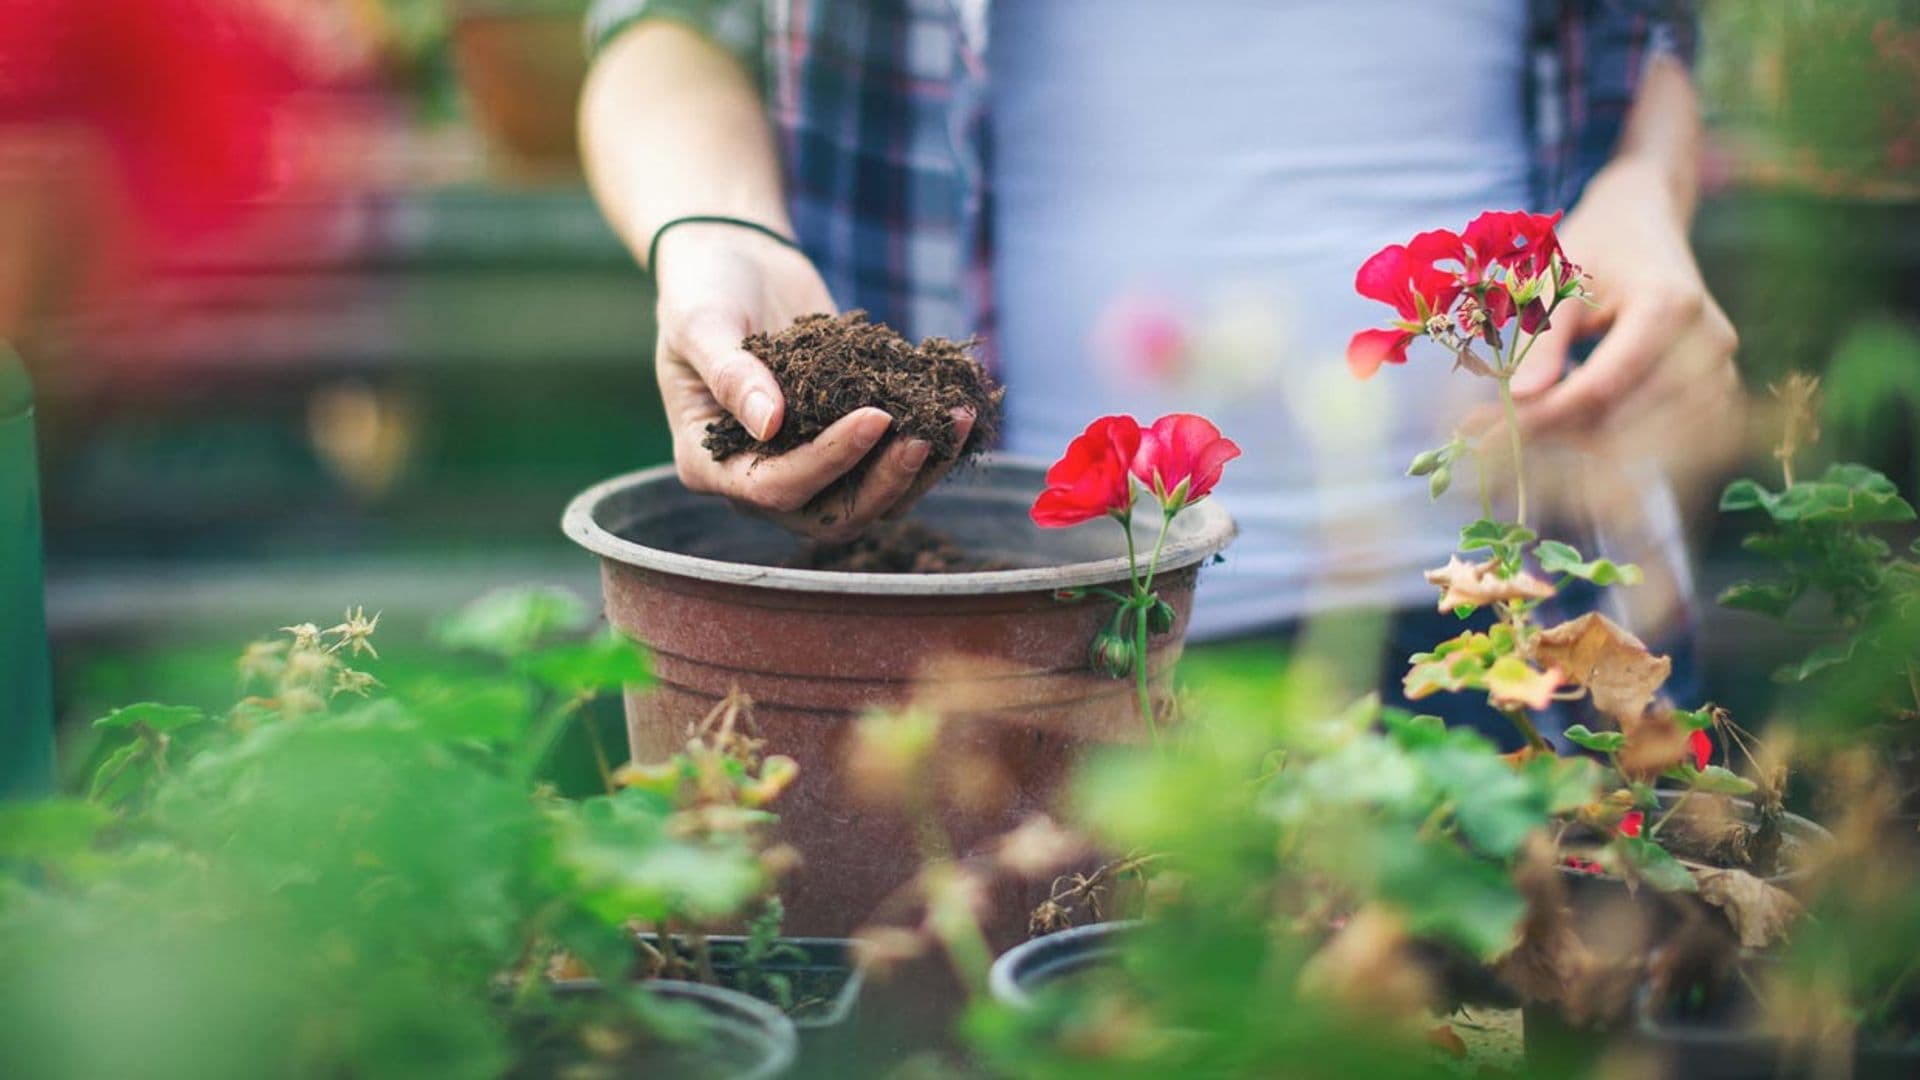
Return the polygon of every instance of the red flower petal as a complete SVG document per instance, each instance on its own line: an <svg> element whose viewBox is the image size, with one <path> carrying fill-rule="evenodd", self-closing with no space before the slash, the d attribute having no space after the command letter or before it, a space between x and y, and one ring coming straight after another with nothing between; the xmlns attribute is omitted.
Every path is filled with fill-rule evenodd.
<svg viewBox="0 0 1920 1080"><path fill-rule="evenodd" d="M1240 455L1241 449L1230 440L1223 438L1213 422L1194 414L1170 414L1159 419L1142 435L1139 448L1132 461L1132 472L1165 503L1169 496L1185 486L1180 505L1197 501L1207 495L1218 482L1226 462Z"/></svg>
<svg viewBox="0 0 1920 1080"><path fill-rule="evenodd" d="M1030 518L1041 527L1066 527L1132 507L1133 488L1129 470L1142 438L1138 423L1130 416L1110 416L1097 419L1070 443L1063 457L1048 470L1045 488L1030 510Z"/></svg>
<svg viewBox="0 0 1920 1080"><path fill-rule="evenodd" d="M1361 296L1392 305L1402 317L1410 320L1419 318L1419 314L1413 304L1409 287L1410 267L1407 248L1403 245L1393 244L1381 249L1363 263L1356 274L1355 287Z"/></svg>
<svg viewBox="0 0 1920 1080"><path fill-rule="evenodd" d="M1689 736L1689 747L1693 757L1696 770L1704 771L1708 766L1711 760L1714 748L1711 738L1704 729L1692 731Z"/></svg>
<svg viewBox="0 0 1920 1080"><path fill-rule="evenodd" d="M1639 810L1633 810L1624 815L1617 825L1617 829L1620 834L1629 837L1641 837L1644 821L1644 813Z"/></svg>
<svg viewBox="0 0 1920 1080"><path fill-rule="evenodd" d="M1371 329L1355 333L1348 346L1347 357L1350 370L1355 377L1362 380L1370 379L1383 363L1405 364L1407 348L1414 336L1406 331Z"/></svg>

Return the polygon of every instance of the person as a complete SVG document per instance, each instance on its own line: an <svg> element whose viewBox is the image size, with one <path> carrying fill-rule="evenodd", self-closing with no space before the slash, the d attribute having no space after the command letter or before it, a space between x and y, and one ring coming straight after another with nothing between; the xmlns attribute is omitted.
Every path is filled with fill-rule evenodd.
<svg viewBox="0 0 1920 1080"><path fill-rule="evenodd" d="M1408 459L1476 417L1476 384L1435 359L1357 388L1340 362L1348 335L1379 320L1377 307L1353 293L1353 272L1374 249L1431 227L1457 228L1483 209L1566 208L1561 242L1592 279L1598 302L1560 317L1515 380L1525 430L1622 461L1637 543L1664 553L1666 599L1639 614L1654 633L1684 633L1688 590L1680 523L1666 482L1640 468L1650 446L1686 462L1715 449L1682 433L1727 437L1739 398L1733 328L1708 293L1687 241L1698 190L1699 110L1688 70L1696 26L1691 5L1670 0L1209 0L1175 6L1144 0L599 0L588 19L597 52L583 97L580 123L590 183L616 231L644 259L662 225L689 214L754 222L774 235L725 221L676 224L657 239L658 371L681 480L807 533L843 536L916 497L942 466L911 440L889 445L849 512L823 528L807 502L886 436L887 416L862 409L781 459L715 462L699 448L705 425L725 410L762 438L782 423L779 387L740 341L812 311L859 307L910 335L983 336L1007 388L1006 448L1051 458L1095 414L1204 411L1247 451L1218 490L1243 530L1226 564L1205 576L1192 630L1198 637L1261 633L1336 607L1432 613L1434 598L1419 570L1442 563L1466 514L1402 476ZM1115 377L1103 328L1126 323L1128 305L1167 313L1236 362L1207 366L1189 381Z"/></svg>

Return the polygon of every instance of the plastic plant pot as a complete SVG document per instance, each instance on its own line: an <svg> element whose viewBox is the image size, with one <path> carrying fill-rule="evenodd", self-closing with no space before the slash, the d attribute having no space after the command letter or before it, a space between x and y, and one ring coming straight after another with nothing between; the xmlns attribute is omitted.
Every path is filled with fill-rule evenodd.
<svg viewBox="0 0 1920 1080"><path fill-rule="evenodd" d="M1700 993L1656 995L1650 985L1642 988L1636 1000L1636 1039L1667 1067L1667 1075L1712 1080L1742 1080L1749 1077L1792 1077L1820 1075L1808 1047L1794 1047L1765 1029L1762 1005L1756 997L1751 979L1769 966L1769 960L1750 960L1741 972L1729 974L1715 982L1694 987ZM1920 1075L1920 1045L1894 1045L1863 1037L1851 1049L1851 1075L1862 1080L1903 1080Z"/></svg>
<svg viewBox="0 0 1920 1080"><path fill-rule="evenodd" d="M989 990L995 1000L1006 1006L1023 1009L1031 1006L1036 995L1049 985L1057 985L1080 974L1115 964L1125 941L1140 923L1130 920L1084 925L1035 938L1003 953L992 966L989 977Z"/></svg>
<svg viewBox="0 0 1920 1080"><path fill-rule="evenodd" d="M798 1035L792 1022L779 1010L755 998L728 989L689 982L656 980L644 983L647 992L669 1004L691 1008L694 1023L681 1039L655 1038L642 1041L630 1051L604 1064L624 1075L674 1077L678 1080L771 1080L792 1070L798 1051ZM507 1076L531 1078L566 1074L571 1066L582 1064L561 1049L527 1053ZM563 1005L591 999L606 992L597 979L557 981L552 988L556 1001Z"/></svg>
<svg viewBox="0 0 1920 1080"><path fill-rule="evenodd" d="M967 703L946 710L937 755L961 755L992 767L997 796L960 806L941 799L941 824L964 858L1033 812L1047 809L1085 747L1146 738L1133 681L1094 672L1089 647L1113 614L1112 603L1096 596L1062 599L1062 590L1091 587L1126 588L1129 573L1121 531L1108 523L1048 531L1032 525L1026 511L1043 485L1044 462L990 457L922 499L911 518L949 535L974 557L1013 569L941 574L856 573L782 568L800 554L803 542L769 523L734 513L723 500L687 492L669 465L610 480L576 497L562 520L567 536L601 557L606 608L611 624L652 651L656 685L626 695L629 742L635 761L663 760L681 747L689 727L736 687L751 696L766 751L796 758L800 776L779 802L781 837L801 851L805 864L782 884L787 928L804 935L847 936L919 868L916 832L905 814L858 799L843 767L856 721L866 712L903 705L920 691ZM1182 647L1197 573L1234 538L1234 524L1217 500L1206 500L1174 519L1154 587L1176 613L1170 631L1153 638L1144 661L1154 693L1165 696ZM1020 940L1031 905L1045 898L1036 885L1033 896L1006 897L989 937L1001 945ZM1151 548L1159 515L1148 513L1135 529Z"/></svg>

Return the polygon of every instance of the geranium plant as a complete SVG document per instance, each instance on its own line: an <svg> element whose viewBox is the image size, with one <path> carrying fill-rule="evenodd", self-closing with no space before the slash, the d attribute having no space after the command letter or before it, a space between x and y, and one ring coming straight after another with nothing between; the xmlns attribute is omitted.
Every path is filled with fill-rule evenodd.
<svg viewBox="0 0 1920 1080"><path fill-rule="evenodd" d="M1118 679L1135 673L1141 714L1151 736L1158 737L1145 664L1150 636L1171 631L1176 613L1152 588L1159 561L1172 521L1185 509L1204 499L1217 485L1226 463L1240 455L1240 448L1205 417L1177 412L1162 417L1144 430L1132 416L1101 416L1069 444L1065 454L1046 474L1046 486L1031 508L1030 517L1040 527L1062 529L1107 516L1119 523L1126 537L1130 588L1126 594L1107 588L1062 591L1061 599L1076 600L1090 592L1113 600L1117 607L1107 627L1092 641L1091 661L1095 669ZM1154 497L1162 518L1152 551L1143 568L1133 530L1137 482Z"/></svg>
<svg viewBox="0 0 1920 1080"><path fill-rule="evenodd" d="M632 933L638 925L688 936L762 912L791 853L770 839L768 805L795 775L792 760L759 752L732 703L693 734L683 754L655 767L600 768L603 791L577 800L556 794L543 765L553 745L600 694L649 681L646 657L619 636L554 639L586 622L586 610L564 590L508 590L485 598L445 621L440 638L470 655L381 660L372 642L379 619L356 610L330 629L303 622L247 649L239 663L245 696L228 710L144 703L113 710L95 724L106 740L87 793L0 808L0 946L35 999L0 994L0 1057L30 1075L390 1075L473 1078L563 1064L604 1071L695 1034L686 1016L624 986L623 976L648 960ZM605 980L590 1009L557 995L551 977L593 973ZM697 950L672 975L712 978Z"/></svg>
<svg viewBox="0 0 1920 1080"><path fill-rule="evenodd" d="M1604 839L1604 846L1567 855L1572 869L1613 873L1666 890L1695 891L1704 866L1682 864L1661 844L1677 811L1697 794L1748 795L1757 784L1711 762L1716 731L1746 747L1742 734L1718 709L1679 710L1658 697L1672 666L1631 633L1596 611L1548 626L1543 607L1576 578L1601 588L1640 582L1637 567L1586 557L1568 543L1541 537L1529 524L1524 447L1510 382L1563 303L1590 302L1587 278L1562 249L1554 230L1560 215L1488 211L1458 233L1439 229L1387 247L1368 259L1355 277L1358 292L1394 307L1390 328L1359 331L1351 340L1347 361L1357 378L1370 378L1385 364L1406 364L1409 347L1422 338L1440 345L1458 369L1496 382L1504 416L1513 493L1510 519L1498 515L1488 479L1491 454L1481 443L1459 435L1414 459L1408 473L1426 478L1435 497L1447 490L1454 470L1468 457L1479 472L1482 516L1461 531L1460 552L1426 576L1440 591L1438 609L1466 618L1488 608L1495 618L1487 629L1469 629L1413 657L1403 685L1410 700L1445 691L1482 693L1527 742L1515 761L1556 752L1532 719L1558 702L1584 698L1614 729L1597 731L1578 723L1563 732L1567 740L1605 758L1609 767L1607 793L1567 815L1566 826L1578 825ZM1653 786L1663 780L1683 790L1670 805L1663 805ZM1777 830L1778 782L1762 801ZM1765 821L1755 854L1768 849Z"/></svg>

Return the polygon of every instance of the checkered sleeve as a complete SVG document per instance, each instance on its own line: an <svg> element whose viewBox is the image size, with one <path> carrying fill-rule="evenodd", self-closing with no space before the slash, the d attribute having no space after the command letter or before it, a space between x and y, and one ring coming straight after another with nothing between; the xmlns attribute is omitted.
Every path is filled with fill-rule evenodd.
<svg viewBox="0 0 1920 1080"><path fill-rule="evenodd" d="M680 22L718 44L735 56L752 72L760 70L763 30L760 0L594 0L587 13L585 27L589 54L596 53L620 33L643 19L664 18Z"/></svg>

